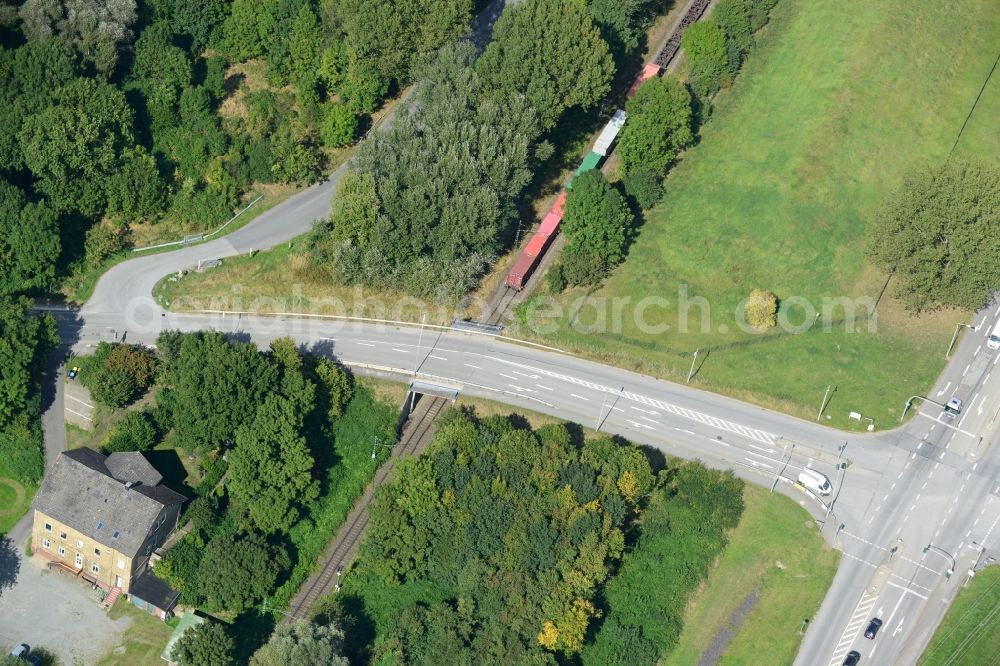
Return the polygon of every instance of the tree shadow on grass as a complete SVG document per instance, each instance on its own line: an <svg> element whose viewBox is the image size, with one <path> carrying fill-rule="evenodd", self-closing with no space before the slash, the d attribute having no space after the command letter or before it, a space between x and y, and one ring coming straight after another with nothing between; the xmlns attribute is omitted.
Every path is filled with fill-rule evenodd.
<svg viewBox="0 0 1000 666"><path fill-rule="evenodd" d="M235 644L234 657L237 664L248 664L254 652L268 641L277 623L274 615L270 613L260 613L252 611L251 612L238 616L229 629Z"/></svg>

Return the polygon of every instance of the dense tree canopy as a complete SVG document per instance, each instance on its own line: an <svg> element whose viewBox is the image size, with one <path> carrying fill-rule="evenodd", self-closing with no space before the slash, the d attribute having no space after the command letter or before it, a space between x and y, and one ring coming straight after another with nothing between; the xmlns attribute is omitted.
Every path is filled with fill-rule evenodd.
<svg viewBox="0 0 1000 666"><path fill-rule="evenodd" d="M350 666L344 654L344 632L335 625L322 625L300 620L293 623L284 623L279 626L266 644L256 651L250 661L250 666Z"/></svg>
<svg viewBox="0 0 1000 666"><path fill-rule="evenodd" d="M135 0L26 0L19 9L24 34L32 41L39 41L54 37L67 44L74 46L103 76L110 76L117 64L119 45L131 39L131 27L137 17Z"/></svg>
<svg viewBox="0 0 1000 666"><path fill-rule="evenodd" d="M550 129L564 110L571 107L590 107L609 92L614 66L609 50L585 5L577 0L534 0L509 6L496 23L492 40L477 63L477 67L487 83L487 89L499 99L506 99L515 94L523 94L538 114L543 129Z"/></svg>
<svg viewBox="0 0 1000 666"><path fill-rule="evenodd" d="M235 663L233 658L234 642L222 624L212 620L208 620L189 629L177 640L170 655L172 659L182 666L230 666Z"/></svg>
<svg viewBox="0 0 1000 666"><path fill-rule="evenodd" d="M29 202L24 192L0 177L0 294L10 294L33 290L44 290L51 287L56 277L56 265L60 251L59 230L57 224L57 214L45 203Z"/></svg>
<svg viewBox="0 0 1000 666"><path fill-rule="evenodd" d="M984 163L952 159L939 166L923 168L908 175L900 188L890 194L869 225L869 254L880 267L896 275L897 291L909 309L918 311L941 306L952 306L973 309L982 307L1000 287L1000 274L997 270L997 258L1000 254L1000 239L996 232L1000 222L1000 169Z"/></svg>
<svg viewBox="0 0 1000 666"><path fill-rule="evenodd" d="M41 432L38 421L40 410L40 375L49 352L58 342L55 321L48 315L31 315L28 299L14 299L0 293L0 456L12 474L25 481L36 482L42 476L43 466Z"/></svg>
<svg viewBox="0 0 1000 666"><path fill-rule="evenodd" d="M239 614L260 602L274 587L280 574L288 565L288 556L283 548L271 546L262 538L254 534L226 533L215 538L206 547L200 563L198 577L198 592L205 600L206 607L211 610L230 610Z"/></svg>
<svg viewBox="0 0 1000 666"><path fill-rule="evenodd" d="M626 104L628 120L619 137L618 151L626 171L648 170L663 176L679 150L691 145L694 139L692 102L690 94L684 84L671 76L649 79L639 87L635 94Z"/></svg>
<svg viewBox="0 0 1000 666"><path fill-rule="evenodd" d="M719 26L708 20L694 22L684 30L681 43L689 62L689 82L695 92L702 98L710 96L719 89L728 73L730 60L725 34Z"/></svg>
<svg viewBox="0 0 1000 666"><path fill-rule="evenodd" d="M681 463L669 473L667 482L652 493L642 515L641 530L638 542L624 557L620 571L606 586L606 598L609 610L593 643L582 652L584 666L654 666L676 646L689 598L707 576L710 567L727 543L727 532L737 525L743 510L742 492L743 482L730 473L710 470L697 463Z"/></svg>
<svg viewBox="0 0 1000 666"><path fill-rule="evenodd" d="M123 150L134 143L132 111L123 94L112 85L85 78L76 78L55 91L49 107L24 119L19 138L25 162L36 178L36 188L46 195L54 207L61 211L76 211L88 216L96 216L103 212L107 204L108 179L121 168L121 155Z"/></svg>
<svg viewBox="0 0 1000 666"><path fill-rule="evenodd" d="M361 145L353 161L353 171L342 180L329 224L329 234L320 238L321 259L342 281L400 288L427 296L439 295L439 288L451 294L463 294L482 266L483 258L499 250L502 234L515 219L517 198L529 179L528 160L532 136L525 130L535 125L533 113L516 97L501 104L483 98L484 84L471 65L475 54L470 44L444 47L425 71L411 113L398 117L389 130L374 135Z"/></svg>
<svg viewBox="0 0 1000 666"><path fill-rule="evenodd" d="M633 223L633 216L626 201L618 191L609 184L602 173L595 169L574 178L573 187L567 198L562 228L569 242L562 253L563 274L569 282L575 284L594 284L603 278L608 270L619 264L624 258Z"/></svg>
<svg viewBox="0 0 1000 666"><path fill-rule="evenodd" d="M182 446L194 450L209 450L234 440L237 426L251 421L265 395L272 390L278 375L277 368L259 353L254 345L243 343L229 343L219 332L208 332L184 336L177 357L170 370L170 380L175 411L174 425Z"/></svg>
<svg viewBox="0 0 1000 666"><path fill-rule="evenodd" d="M465 412L453 411L443 416L433 442L421 459L403 459L392 482L379 490L358 567L363 575L373 575L391 583L422 583L447 593L449 601L427 610L419 604L406 608L377 646L377 657L392 655L404 663L433 663L433 655L448 654L453 663L553 663L550 652L572 654L580 650L589 625L598 614L594 600L611 567L622 555L625 526L654 481L649 463L638 449L602 438L574 446L567 428L551 424L533 432L498 416L480 421Z"/></svg>

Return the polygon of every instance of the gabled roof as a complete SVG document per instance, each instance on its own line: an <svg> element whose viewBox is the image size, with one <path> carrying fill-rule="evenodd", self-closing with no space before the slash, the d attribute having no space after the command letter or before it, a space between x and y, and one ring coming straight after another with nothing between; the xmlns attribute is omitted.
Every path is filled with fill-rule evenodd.
<svg viewBox="0 0 1000 666"><path fill-rule="evenodd" d="M134 457L119 458L114 461L89 448L81 448L61 453L46 474L33 504L35 509L77 530L98 542L129 557L135 557L152 528L163 507L184 500L183 496L159 484L147 485L140 480L128 477L139 475L151 481L153 477ZM111 467L126 475L124 481L112 473Z"/></svg>
<svg viewBox="0 0 1000 666"><path fill-rule="evenodd" d="M157 486L163 478L140 452L115 452L106 458L105 464L113 477L121 482L137 481L144 485Z"/></svg>

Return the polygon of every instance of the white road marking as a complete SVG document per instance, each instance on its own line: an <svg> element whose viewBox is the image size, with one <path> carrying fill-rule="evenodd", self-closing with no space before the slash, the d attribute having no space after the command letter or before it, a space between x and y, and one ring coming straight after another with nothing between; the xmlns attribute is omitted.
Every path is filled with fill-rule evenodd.
<svg viewBox="0 0 1000 666"><path fill-rule="evenodd" d="M410 353L408 352L410 351L397 348L393 347L395 348L391 348L392 350L393 351L401 353Z"/></svg>
<svg viewBox="0 0 1000 666"><path fill-rule="evenodd" d="M517 385L511 384L507 385L513 388L519 392L525 392L530 393L534 392L533 390L524 388Z"/></svg>
<svg viewBox="0 0 1000 666"><path fill-rule="evenodd" d="M571 393L570 396L581 400L588 401L588 398L581 396L580 395Z"/></svg>
<svg viewBox="0 0 1000 666"><path fill-rule="evenodd" d="M462 363L467 367L469 367L478 370L482 370L483 368L479 366L473 365L474 364Z"/></svg>
<svg viewBox="0 0 1000 666"><path fill-rule="evenodd" d="M89 421L93 421L93 419L92 418L66 407L65 410Z"/></svg>
<svg viewBox="0 0 1000 666"><path fill-rule="evenodd" d="M432 358L437 360L446 361L449 359L432 354L428 354L429 358Z"/></svg>
<svg viewBox="0 0 1000 666"><path fill-rule="evenodd" d="M554 389L550 387L536 383L536 386L544 390L550 391L554 391Z"/></svg>
<svg viewBox="0 0 1000 666"><path fill-rule="evenodd" d="M681 432L683 432L690 435L694 435L694 432L690 430L685 429L676 427L674 427L674 430Z"/></svg>
<svg viewBox="0 0 1000 666"><path fill-rule="evenodd" d="M835 648L830 660L830 666L839 666L852 645L861 626L867 619L869 613L877 601L877 595L871 595L863 594L849 620L840 640ZM845 555L862 562L867 563L845 553Z"/></svg>
<svg viewBox="0 0 1000 666"><path fill-rule="evenodd" d="M362 346L371 347L375 347L376 345L371 343L361 342L357 342L358 345Z"/></svg>
<svg viewBox="0 0 1000 666"><path fill-rule="evenodd" d="M70 396L67 392L66 397L70 399L80 403L89 408L93 409L93 405L81 399L71 395Z"/></svg>
<svg viewBox="0 0 1000 666"><path fill-rule="evenodd" d="M661 425L661 424L653 419L650 418L645 416L641 416L640 418L651 423L653 423L657 425Z"/></svg>
<svg viewBox="0 0 1000 666"><path fill-rule="evenodd" d="M937 396L939 397L943 395L948 389L951 385L951 384L950 380L942 390L937 392Z"/></svg>

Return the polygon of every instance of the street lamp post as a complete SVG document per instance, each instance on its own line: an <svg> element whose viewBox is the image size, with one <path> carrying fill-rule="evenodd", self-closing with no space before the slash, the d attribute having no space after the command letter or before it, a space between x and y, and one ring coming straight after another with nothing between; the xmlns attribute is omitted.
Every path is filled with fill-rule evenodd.
<svg viewBox="0 0 1000 666"><path fill-rule="evenodd" d="M958 333L963 327L975 330L974 326L967 324L961 323L957 325L949 346L945 356L946 361L949 358L956 341Z"/></svg>
<svg viewBox="0 0 1000 666"><path fill-rule="evenodd" d="M414 377L416 377L419 366L419 359L420 351L422 344L422 336L424 328L426 321L426 313L423 313L419 334L418 337L418 344L415 352Z"/></svg>
<svg viewBox="0 0 1000 666"><path fill-rule="evenodd" d="M928 544L923 550L924 553L930 552L934 552L946 558L950 561L950 568L945 573L946 578L950 578L954 571L956 566L955 558L947 551L932 544Z"/></svg>
<svg viewBox="0 0 1000 666"><path fill-rule="evenodd" d="M932 403L944 408L944 404L922 395L913 395L905 402L900 418L901 423L905 417L905 415L912 406L913 400L920 399Z"/></svg>
<svg viewBox="0 0 1000 666"><path fill-rule="evenodd" d="M697 360L697 357L700 351L699 347L694 353L691 366L688 373L686 383L690 383L692 377L694 373L695 368L695 364Z"/></svg>

